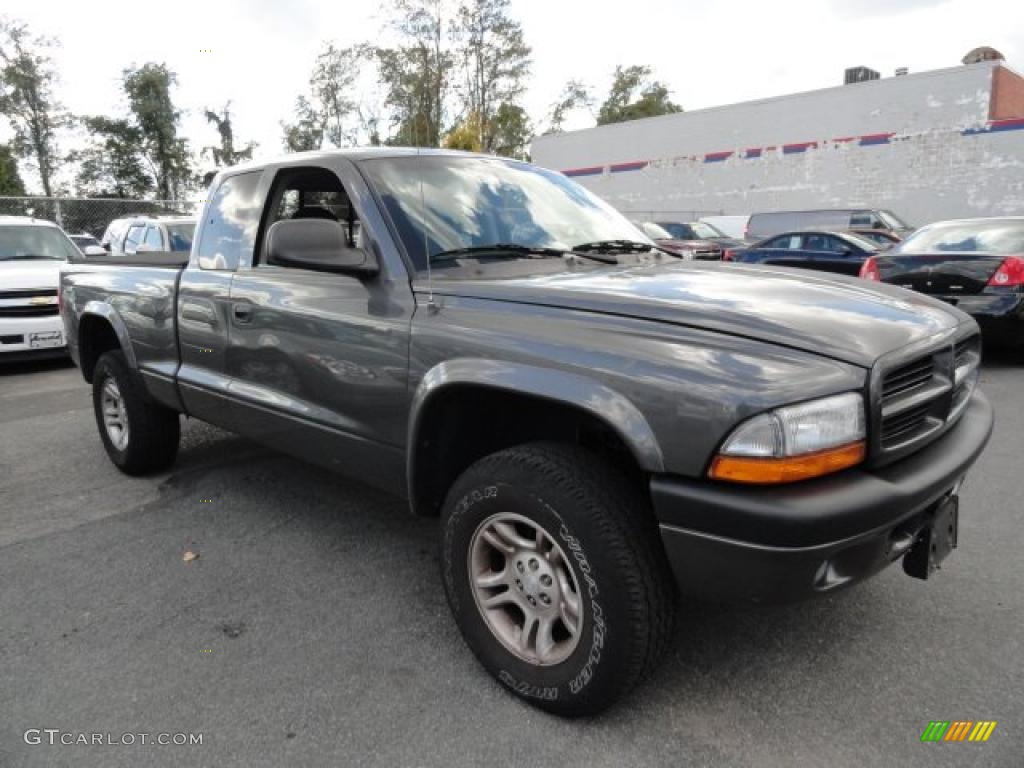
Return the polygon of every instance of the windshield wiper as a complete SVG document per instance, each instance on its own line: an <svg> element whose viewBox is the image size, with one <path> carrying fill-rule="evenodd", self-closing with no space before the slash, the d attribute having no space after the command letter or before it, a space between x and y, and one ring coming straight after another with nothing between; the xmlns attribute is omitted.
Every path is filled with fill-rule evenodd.
<svg viewBox="0 0 1024 768"><path fill-rule="evenodd" d="M565 251L552 248L539 247L508 243L498 243L488 245L464 247L440 252L431 256L430 261L432 262L452 260L469 256L487 255L497 258L538 258L561 257Z"/></svg>
<svg viewBox="0 0 1024 768"><path fill-rule="evenodd" d="M572 251L583 252L614 253L617 252L634 253L647 252L653 250L662 250L657 246L652 244L622 239L611 239L585 243L574 246Z"/></svg>
<svg viewBox="0 0 1024 768"><path fill-rule="evenodd" d="M431 263L458 259L464 257L480 256L484 255L495 258L543 258L562 257L566 255L580 256L604 263L614 264L618 261L613 258L605 258L596 254L583 252L577 253L563 249L538 246L529 246L511 243L499 243L487 245L466 247L444 251L431 256Z"/></svg>

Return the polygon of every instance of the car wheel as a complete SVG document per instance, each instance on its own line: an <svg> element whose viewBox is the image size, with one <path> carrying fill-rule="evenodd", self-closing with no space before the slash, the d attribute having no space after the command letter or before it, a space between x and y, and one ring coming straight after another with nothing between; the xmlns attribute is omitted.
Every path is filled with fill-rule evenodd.
<svg viewBox="0 0 1024 768"><path fill-rule="evenodd" d="M137 374L130 369L121 351L110 351L103 354L97 362L93 376L93 402L97 425L104 446L112 462L126 474L137 475L161 470L170 466L175 460L180 437L180 421L178 413L156 403L147 395Z"/></svg>
<svg viewBox="0 0 1024 768"><path fill-rule="evenodd" d="M573 445L537 443L504 450L479 460L456 479L443 507L441 570L448 601L465 640L486 669L508 689L538 707L566 717L597 714L630 691L661 660L670 637L675 603L674 587L648 503L623 476L597 456Z"/></svg>

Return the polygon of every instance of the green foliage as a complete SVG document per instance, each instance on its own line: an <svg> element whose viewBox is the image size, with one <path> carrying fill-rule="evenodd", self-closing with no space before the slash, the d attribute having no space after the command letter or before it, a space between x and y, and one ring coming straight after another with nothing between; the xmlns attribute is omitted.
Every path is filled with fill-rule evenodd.
<svg viewBox="0 0 1024 768"><path fill-rule="evenodd" d="M497 123L498 112L502 107L506 107L505 122L509 120L514 103L525 91L525 81L530 72L532 48L526 44L521 25L508 16L509 0L465 0L458 10L453 27L453 36L457 43L465 82L461 92L462 105L468 114L475 115L480 151L495 152L499 132L503 128Z"/></svg>
<svg viewBox="0 0 1024 768"><path fill-rule="evenodd" d="M123 70L123 85L135 123L140 132L144 158L154 179L157 195L162 199L178 199L194 182L186 140L177 134L180 112L175 108L171 95L171 87L176 84L176 75L163 64L148 63L139 68Z"/></svg>
<svg viewBox="0 0 1024 768"><path fill-rule="evenodd" d="M0 196L24 196L26 192L23 182L20 176L16 158L7 144L0 144Z"/></svg>
<svg viewBox="0 0 1024 768"><path fill-rule="evenodd" d="M557 102L552 106L549 118L549 127L546 133L557 133L562 131L565 121L569 115L581 108L592 109L595 101L588 87L578 80L570 80L563 89Z"/></svg>
<svg viewBox="0 0 1024 768"><path fill-rule="evenodd" d="M526 112L520 105L504 102L499 107L494 117L490 123L492 142L491 151L495 154L521 160L529 160L529 145L534 133L532 125Z"/></svg>
<svg viewBox="0 0 1024 768"><path fill-rule="evenodd" d="M81 121L89 136L87 147L74 153L68 159L78 165L76 181L80 193L87 196L125 198L140 198L153 193L156 184L147 170L142 131L133 121L102 116L83 117Z"/></svg>
<svg viewBox="0 0 1024 768"><path fill-rule="evenodd" d="M57 143L57 132L69 124L69 117L53 93L57 77L47 51L57 44L51 39L32 36L27 26L20 22L5 19L0 21L0 112L9 122L14 134L11 148L17 157L29 159L39 175L44 194L50 197L53 193L53 179L60 162Z"/></svg>
<svg viewBox="0 0 1024 768"><path fill-rule="evenodd" d="M249 142L243 149L235 150L234 134L229 101L224 106L219 113L207 108L204 112L207 121L215 125L220 137L220 146L207 146L203 151L203 155L210 156L217 167L227 167L235 165L244 160L251 160L256 146L255 142Z"/></svg>
<svg viewBox="0 0 1024 768"><path fill-rule="evenodd" d="M385 104L391 111L390 134L385 143L394 145L438 147L444 134L446 107L456 58L446 46L444 31L446 26L446 3L442 0L393 0L393 14L392 30L398 34L400 42L395 48L376 48L379 79Z"/></svg>
<svg viewBox="0 0 1024 768"><path fill-rule="evenodd" d="M681 112L681 108L670 100L668 88L659 81L650 81L652 70L646 66L632 66L624 68L618 65L615 71L610 93L600 108L597 120L598 125L622 122L653 116Z"/></svg>
<svg viewBox="0 0 1024 768"><path fill-rule="evenodd" d="M317 56L309 82L308 93L297 97L292 122L282 123L284 146L290 152L321 149L325 146L345 147L358 143L361 135L360 129L365 127L360 103L352 98L359 90L358 84L364 64L374 54L369 45L358 45L340 49L328 43Z"/></svg>

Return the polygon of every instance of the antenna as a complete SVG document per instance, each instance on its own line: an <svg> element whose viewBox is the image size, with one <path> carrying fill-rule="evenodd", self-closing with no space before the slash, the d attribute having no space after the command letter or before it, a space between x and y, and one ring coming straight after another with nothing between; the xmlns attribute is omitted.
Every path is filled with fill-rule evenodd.
<svg viewBox="0 0 1024 768"><path fill-rule="evenodd" d="M427 232L427 221L425 203L424 185L423 176L423 164L424 160L421 148L417 148L417 165L419 186L421 225L423 236L424 255L426 264L428 283L428 307L433 306L434 302L432 287L432 275L431 262Z"/></svg>

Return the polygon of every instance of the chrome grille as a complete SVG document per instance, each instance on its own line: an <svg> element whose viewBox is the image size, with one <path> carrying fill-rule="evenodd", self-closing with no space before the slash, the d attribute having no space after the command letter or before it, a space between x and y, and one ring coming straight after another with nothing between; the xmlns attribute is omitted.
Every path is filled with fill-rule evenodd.
<svg viewBox="0 0 1024 768"><path fill-rule="evenodd" d="M30 317L49 316L58 314L57 293L56 289L34 289L32 290L22 290L0 291L0 317Z"/></svg>

